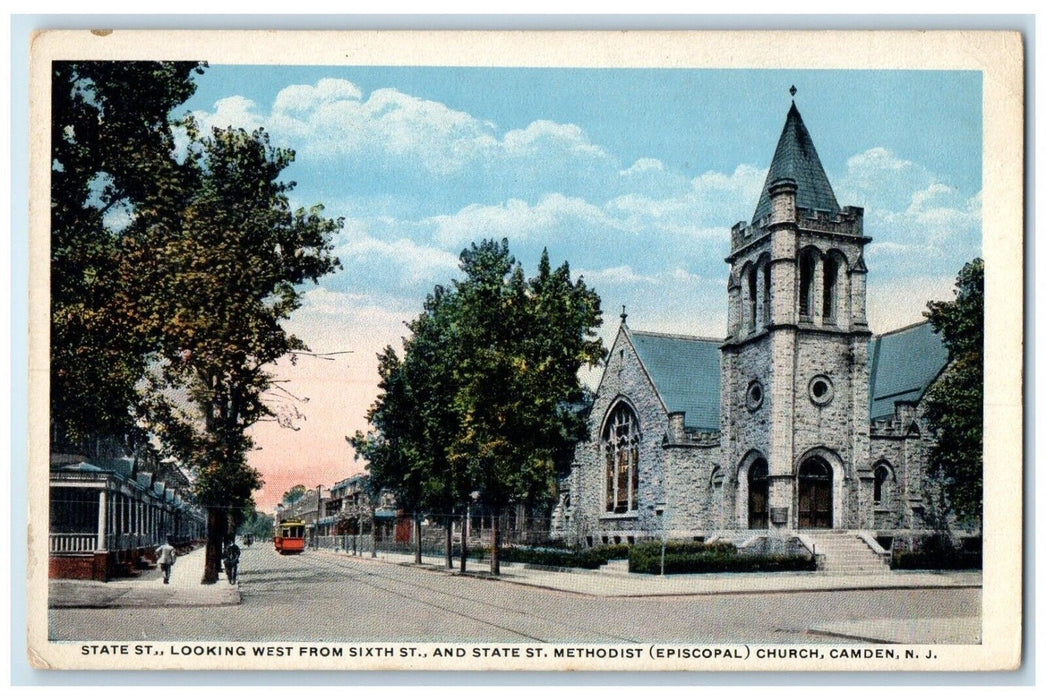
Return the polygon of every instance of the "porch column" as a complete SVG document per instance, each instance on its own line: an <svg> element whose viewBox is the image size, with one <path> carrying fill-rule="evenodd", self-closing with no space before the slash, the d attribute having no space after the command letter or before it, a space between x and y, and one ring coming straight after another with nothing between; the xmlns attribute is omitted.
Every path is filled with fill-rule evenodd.
<svg viewBox="0 0 1046 700"><path fill-rule="evenodd" d="M99 500L97 526L97 536L96 551L105 551L105 539L108 516L107 510L107 491L103 488L99 490Z"/></svg>

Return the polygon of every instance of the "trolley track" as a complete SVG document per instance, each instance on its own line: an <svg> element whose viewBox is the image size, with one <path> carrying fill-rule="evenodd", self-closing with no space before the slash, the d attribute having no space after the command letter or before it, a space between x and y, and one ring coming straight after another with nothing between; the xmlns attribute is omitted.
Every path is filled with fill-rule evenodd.
<svg viewBox="0 0 1046 700"><path fill-rule="evenodd" d="M582 638L597 636L600 641L614 643L638 643L638 640L611 634L575 624L562 618L539 614L531 607L514 606L486 600L435 584L439 580L458 586L464 581L479 583L478 579L465 579L415 570L405 571L400 566L358 562L329 556L306 553L310 566L348 581L430 608L537 642L553 641L512 626L504 618L508 616L519 616L531 622L536 620L562 630L567 634L557 635L559 640L576 639L579 633ZM250 585L245 583L244 598L250 599ZM434 579L430 584L418 579L431 575ZM419 591L434 597L436 601L419 595ZM499 584L495 581L488 581L493 587ZM484 615L479 609L489 612Z"/></svg>

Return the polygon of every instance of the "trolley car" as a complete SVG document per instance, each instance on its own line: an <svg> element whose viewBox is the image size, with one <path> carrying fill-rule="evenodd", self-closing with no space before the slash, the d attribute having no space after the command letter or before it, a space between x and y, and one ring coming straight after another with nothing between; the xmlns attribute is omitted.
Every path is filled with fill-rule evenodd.
<svg viewBox="0 0 1046 700"><path fill-rule="evenodd" d="M305 525L303 521L299 519L286 519L280 521L275 529L274 542L276 551L281 554L295 554L303 551L305 547L304 535Z"/></svg>

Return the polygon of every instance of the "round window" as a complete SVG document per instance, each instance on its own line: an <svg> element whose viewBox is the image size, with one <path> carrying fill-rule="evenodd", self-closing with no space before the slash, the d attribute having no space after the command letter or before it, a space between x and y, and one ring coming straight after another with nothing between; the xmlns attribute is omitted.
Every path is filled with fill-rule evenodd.
<svg viewBox="0 0 1046 700"><path fill-rule="evenodd" d="M764 397L764 392L762 384L757 379L750 383L746 393L746 402L747 408L751 411L757 410L762 404Z"/></svg>
<svg viewBox="0 0 1046 700"><path fill-rule="evenodd" d="M819 375L812 378L809 385L809 392L811 400L816 404L821 405L826 405L834 398L834 388L830 379L827 376Z"/></svg>

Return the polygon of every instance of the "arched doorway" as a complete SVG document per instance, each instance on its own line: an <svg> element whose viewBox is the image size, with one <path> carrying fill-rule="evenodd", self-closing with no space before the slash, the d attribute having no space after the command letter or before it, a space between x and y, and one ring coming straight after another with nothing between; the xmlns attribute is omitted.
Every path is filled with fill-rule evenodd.
<svg viewBox="0 0 1046 700"><path fill-rule="evenodd" d="M757 458L748 469L748 528L753 529L767 529L769 524L768 513L769 490L768 469L766 460L762 458Z"/></svg>
<svg viewBox="0 0 1046 700"><path fill-rule="evenodd" d="M832 490L833 484L832 467L820 456L812 456L803 462L799 470L798 479L798 528L817 528L828 529L833 526Z"/></svg>

